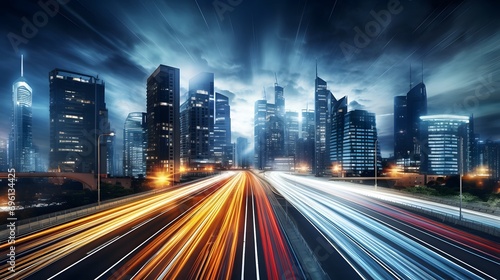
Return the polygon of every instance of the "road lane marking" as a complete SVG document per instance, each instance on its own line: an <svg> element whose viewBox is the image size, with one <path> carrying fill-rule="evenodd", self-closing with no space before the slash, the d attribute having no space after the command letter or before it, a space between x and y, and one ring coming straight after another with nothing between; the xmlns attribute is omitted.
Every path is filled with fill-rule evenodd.
<svg viewBox="0 0 500 280"><path fill-rule="evenodd" d="M101 250L101 248L103 248L112 243L116 240L120 238L120 235L119 235L115 237L101 245L97 247L86 253L86 255L92 254L97 251Z"/></svg>
<svg viewBox="0 0 500 280"><path fill-rule="evenodd" d="M253 222L254 241L255 254L256 272L256 274L257 280L260 280L259 265L258 260L257 241L256 227L255 220L255 211L254 194L252 189L252 204Z"/></svg>
<svg viewBox="0 0 500 280"><path fill-rule="evenodd" d="M247 192L245 206L245 218L244 227L243 246L242 261L242 265L241 280L245 279L244 278L245 262L245 256L246 238L247 222L247 218L248 200L248 189Z"/></svg>

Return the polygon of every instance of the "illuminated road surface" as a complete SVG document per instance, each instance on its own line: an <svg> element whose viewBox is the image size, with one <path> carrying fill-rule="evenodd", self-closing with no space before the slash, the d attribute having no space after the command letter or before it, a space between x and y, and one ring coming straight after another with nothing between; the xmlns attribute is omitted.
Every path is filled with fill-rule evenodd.
<svg viewBox="0 0 500 280"><path fill-rule="evenodd" d="M3 264L0 278L5 279L19 279L27 277L34 279L229 279L277 279L291 271L296 271L296 260L294 260L260 183L253 174L246 172L230 173L163 193L147 199L85 218L18 239L16 250L17 255L15 275L7 271L7 266ZM5 243L0 249L5 252Z"/></svg>
<svg viewBox="0 0 500 280"><path fill-rule="evenodd" d="M398 278L408 279L498 279L500 275L500 244L492 241L461 231L389 205L346 188L345 184L273 172L266 176L280 193L320 231L330 244L357 272L361 278L388 279Z"/></svg>

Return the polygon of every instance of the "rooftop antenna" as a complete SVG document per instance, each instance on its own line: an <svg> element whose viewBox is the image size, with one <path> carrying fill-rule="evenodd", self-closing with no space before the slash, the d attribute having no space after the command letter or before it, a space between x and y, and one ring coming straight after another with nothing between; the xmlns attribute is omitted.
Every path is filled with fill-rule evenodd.
<svg viewBox="0 0 500 280"><path fill-rule="evenodd" d="M278 84L277 75L275 71L275 86L279 85Z"/></svg>
<svg viewBox="0 0 500 280"><path fill-rule="evenodd" d="M263 86L263 94L264 100L267 100L267 96L265 88L265 86Z"/></svg>
<svg viewBox="0 0 500 280"><path fill-rule="evenodd" d="M21 55L21 76L22 78L24 73L22 72L24 72L23 69L23 55Z"/></svg>

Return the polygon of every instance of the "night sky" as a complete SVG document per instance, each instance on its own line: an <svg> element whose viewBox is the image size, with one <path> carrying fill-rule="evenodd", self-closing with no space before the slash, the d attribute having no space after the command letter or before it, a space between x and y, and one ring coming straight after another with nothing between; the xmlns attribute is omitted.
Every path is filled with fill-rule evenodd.
<svg viewBox="0 0 500 280"><path fill-rule="evenodd" d="M421 81L423 64L423 80L427 87L429 113L474 114L476 131L484 139L500 140L500 31L500 1L437 1L433 0L331 1L188 0L184 1L97 1L60 0L57 13L52 6L49 16L36 1L3 1L0 13L0 50L2 61L0 65L0 138L7 138L10 127L12 84L20 75L20 55L25 54L24 75L33 89L33 136L43 155L48 156L49 106L48 72L56 67L99 76L106 84L106 100L112 128L117 131L118 149L121 149L123 124L128 112L145 111L146 99L145 80L160 63L181 69L181 103L185 99L189 79L202 71L215 73L215 90L230 97L233 139L242 136L253 142L253 118L254 102L262 97L265 88L268 100L274 101L273 87L276 72L279 84L283 86L287 110L299 111L307 106L314 109L314 90L315 64L317 60L319 76L328 82L328 87L338 99L347 94L351 109L365 109L377 114L377 123L383 156L390 156L393 148L393 96L406 94L410 85L410 64L413 85ZM22 30L26 21L35 22L38 30Z"/></svg>

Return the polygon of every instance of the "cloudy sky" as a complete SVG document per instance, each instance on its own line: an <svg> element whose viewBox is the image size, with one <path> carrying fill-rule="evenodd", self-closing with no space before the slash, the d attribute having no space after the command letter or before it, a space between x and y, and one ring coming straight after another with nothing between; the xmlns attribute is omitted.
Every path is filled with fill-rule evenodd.
<svg viewBox="0 0 500 280"><path fill-rule="evenodd" d="M215 73L215 90L230 96L233 138L241 136L253 139L253 103L262 97L265 88L269 100L273 100L273 86L276 72L279 84L285 87L286 109L295 111L314 106L315 64L317 60L319 76L328 82L328 86L337 98L347 95L352 109L361 108L376 113L383 156L392 154L393 96L406 94L410 85L410 64L413 85L423 80L427 87L429 113L474 114L476 131L485 139L500 140L500 38L499 1L454 1L414 0L348 1L278 0L274 1L252 0L189 0L99 1L60 0L58 5L44 8L35 1L3 0L0 15L0 52L2 60L0 64L0 138L8 138L12 83L20 76L20 54L25 56L24 74L34 91L33 107L34 141L44 153L48 153L49 101L48 72L56 67L99 76L106 82L106 100L112 128L117 131L120 144L124 120L129 112L145 110L145 86L147 78L160 63L181 68L181 101L185 96L190 78L202 71ZM56 0L40 0L41 3L55 3Z"/></svg>

